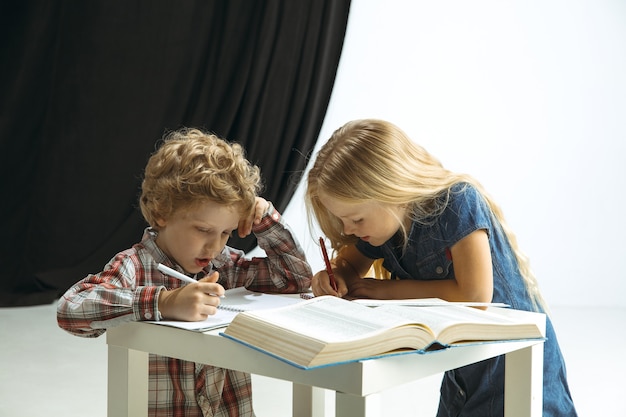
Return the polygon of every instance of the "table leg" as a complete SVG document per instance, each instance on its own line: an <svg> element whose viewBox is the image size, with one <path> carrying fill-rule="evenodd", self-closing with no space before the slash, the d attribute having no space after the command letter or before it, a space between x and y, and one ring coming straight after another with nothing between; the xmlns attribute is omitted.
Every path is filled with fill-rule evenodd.
<svg viewBox="0 0 626 417"><path fill-rule="evenodd" d="M146 417L148 408L148 353L128 349L112 345L108 345L108 404L107 415L110 417Z"/></svg>
<svg viewBox="0 0 626 417"><path fill-rule="evenodd" d="M505 377L505 417L541 417L543 410L543 342L529 347L511 352L506 354Z"/></svg>
<svg viewBox="0 0 626 417"><path fill-rule="evenodd" d="M326 403L325 390L315 387L293 383L293 391L292 414L295 417L325 417L325 407Z"/></svg>
<svg viewBox="0 0 626 417"><path fill-rule="evenodd" d="M380 394L377 393L366 396L360 396L337 392L336 395L336 416L347 417L378 417L383 415L381 407L381 401Z"/></svg>

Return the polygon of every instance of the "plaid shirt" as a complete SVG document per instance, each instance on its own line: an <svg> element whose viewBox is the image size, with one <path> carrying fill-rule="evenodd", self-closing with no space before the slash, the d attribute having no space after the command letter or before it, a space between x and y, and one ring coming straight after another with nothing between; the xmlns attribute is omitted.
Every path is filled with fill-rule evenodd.
<svg viewBox="0 0 626 417"><path fill-rule="evenodd" d="M156 269L159 262L183 272L180 267L173 264L155 243L157 232L147 228L141 242L115 256L100 273L89 275L71 288L58 300L57 319L60 327L73 334L85 337L99 337L109 328L129 321L159 320L158 299L161 290L178 288L185 284L179 280L166 276ZM246 373L150 354L149 375L149 416L216 417L253 416L250 376ZM280 214L271 206L261 223L252 227L260 247L265 250L267 257L244 258L244 252L227 246L213 262L220 275L219 282L225 289L244 286L254 291L292 293L307 291L310 285L312 273L302 250L284 223ZM204 273L209 273L211 267L207 267Z"/></svg>

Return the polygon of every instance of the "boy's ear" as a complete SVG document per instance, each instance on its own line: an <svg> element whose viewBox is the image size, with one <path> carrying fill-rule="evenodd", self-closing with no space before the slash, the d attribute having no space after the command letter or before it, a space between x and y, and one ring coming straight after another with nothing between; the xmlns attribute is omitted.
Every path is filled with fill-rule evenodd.
<svg viewBox="0 0 626 417"><path fill-rule="evenodd" d="M155 219L156 221L156 223L160 228L165 227L167 222L166 219L159 217Z"/></svg>

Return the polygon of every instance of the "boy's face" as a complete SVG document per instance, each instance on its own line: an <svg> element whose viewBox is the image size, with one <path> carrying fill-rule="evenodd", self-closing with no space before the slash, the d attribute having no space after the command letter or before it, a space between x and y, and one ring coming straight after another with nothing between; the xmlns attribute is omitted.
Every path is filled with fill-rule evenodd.
<svg viewBox="0 0 626 417"><path fill-rule="evenodd" d="M171 260L179 265L188 273L197 273L207 266L212 259L220 254L232 232L236 230L241 216L236 207L223 205L207 200L188 209L182 209L175 212L167 219L158 219L159 231L156 242L159 247Z"/></svg>

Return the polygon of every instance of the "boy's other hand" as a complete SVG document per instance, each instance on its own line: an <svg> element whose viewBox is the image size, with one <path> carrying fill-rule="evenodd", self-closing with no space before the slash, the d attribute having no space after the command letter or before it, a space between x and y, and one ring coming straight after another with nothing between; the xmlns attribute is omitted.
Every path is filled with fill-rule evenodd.
<svg viewBox="0 0 626 417"><path fill-rule="evenodd" d="M224 295L224 288L217 281L219 277L219 273L215 270L213 273L195 283L188 284L180 288L172 290L162 290L159 296L158 307L163 319L170 320L193 321L199 321L204 320L209 316L215 314L217 307L220 303L220 296Z"/></svg>
<svg viewBox="0 0 626 417"><path fill-rule="evenodd" d="M261 197L256 197L256 201L255 206L252 212L246 217L240 219L238 226L238 231L239 237L243 238L249 235L252 231L252 226L260 223L263 216L269 208L269 202Z"/></svg>

